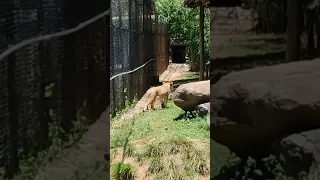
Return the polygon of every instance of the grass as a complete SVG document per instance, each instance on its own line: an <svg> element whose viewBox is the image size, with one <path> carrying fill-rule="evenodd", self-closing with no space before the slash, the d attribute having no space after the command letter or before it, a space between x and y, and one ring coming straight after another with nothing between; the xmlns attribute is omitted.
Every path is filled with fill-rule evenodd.
<svg viewBox="0 0 320 180"><path fill-rule="evenodd" d="M135 171L133 166L130 164L128 164L120 162L115 164L112 167L112 171L114 176L112 177L118 180L133 180L134 178L134 171Z"/></svg>
<svg viewBox="0 0 320 180"><path fill-rule="evenodd" d="M200 76L199 73L200 72L190 72L183 74L180 78L179 76L179 80L184 81L193 80L197 79L198 80Z"/></svg>
<svg viewBox="0 0 320 180"><path fill-rule="evenodd" d="M91 179L98 180L102 180L107 179L105 178L109 176L109 167L108 163L104 162L96 162L96 164L94 164L91 166L87 167L83 166L79 168L76 172L69 180L86 180Z"/></svg>
<svg viewBox="0 0 320 180"><path fill-rule="evenodd" d="M215 42L211 46L211 57L216 58L226 58L231 56L238 57L254 55L261 55L271 53L281 52L285 50L285 43L286 41L284 35L262 34L264 35L253 35L227 35L211 36L211 42Z"/></svg>
<svg viewBox="0 0 320 180"><path fill-rule="evenodd" d="M135 177L148 176L152 179L199 179L199 177L209 177L209 170L210 166L208 158L210 151L209 145L210 127L208 120L204 117L192 117L185 114L179 107L175 106L171 99L169 100L168 105L165 109L157 109L153 111L143 113L136 115L133 119L127 120L120 126L113 127L111 124L111 151L112 165L120 162L125 163L130 163L136 170ZM111 172L114 177L115 172Z"/></svg>

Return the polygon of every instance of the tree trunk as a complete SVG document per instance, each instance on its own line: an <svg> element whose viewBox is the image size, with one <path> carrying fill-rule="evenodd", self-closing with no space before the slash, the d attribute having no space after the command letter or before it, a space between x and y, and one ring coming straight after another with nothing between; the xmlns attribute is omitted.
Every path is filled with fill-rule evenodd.
<svg viewBox="0 0 320 180"><path fill-rule="evenodd" d="M302 10L301 4L300 0L288 0L287 3L287 14L288 18L287 25L287 34L286 55L286 61L289 62L294 61L298 61L300 58L300 42L301 22L301 18L300 18Z"/></svg>

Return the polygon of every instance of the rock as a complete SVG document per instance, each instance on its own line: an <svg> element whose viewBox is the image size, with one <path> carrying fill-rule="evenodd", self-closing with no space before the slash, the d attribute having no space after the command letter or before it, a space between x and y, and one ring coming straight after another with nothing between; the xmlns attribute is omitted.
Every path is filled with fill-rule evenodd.
<svg viewBox="0 0 320 180"><path fill-rule="evenodd" d="M297 172L303 172L301 171L307 172L313 169L318 169L320 166L320 129L315 129L317 130L312 130L290 135L280 140L280 143L275 143L273 147L275 152L278 154L282 154L284 160L282 164L286 172L291 172L293 176L298 176Z"/></svg>
<svg viewBox="0 0 320 180"><path fill-rule="evenodd" d="M195 110L197 114L201 116L205 116L209 115L210 111L210 102L206 102L208 103L199 104L201 105L196 106Z"/></svg>
<svg viewBox="0 0 320 180"><path fill-rule="evenodd" d="M202 81L189 83L180 85L174 92L173 94L173 98L174 104L186 111L190 111L195 110L196 106L210 101L210 81L208 80L206 81Z"/></svg>
<svg viewBox="0 0 320 180"><path fill-rule="evenodd" d="M270 144L278 138L293 133L298 133L305 130L315 129L320 128L320 59L309 61L303 61L265 67L261 67L253 69L230 73L220 79L217 83L212 85L211 90L211 138L216 141L225 145L237 153L242 154L251 154L260 155L270 153ZM220 120L222 116L225 120Z"/></svg>

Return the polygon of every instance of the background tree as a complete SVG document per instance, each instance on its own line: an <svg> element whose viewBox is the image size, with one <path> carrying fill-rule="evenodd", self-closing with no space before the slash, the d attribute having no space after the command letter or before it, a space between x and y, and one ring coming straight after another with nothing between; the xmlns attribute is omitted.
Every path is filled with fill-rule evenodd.
<svg viewBox="0 0 320 180"><path fill-rule="evenodd" d="M156 0L155 3L159 19L159 22L166 23L169 25L169 33L172 40L178 41L182 41L186 43L187 53L188 58L187 63L191 65L192 70L199 70L199 62L200 54L199 45L200 41L199 32L199 8L185 8L183 5L183 1L179 0ZM204 33L205 63L210 63L210 11L206 7L205 12L204 29Z"/></svg>

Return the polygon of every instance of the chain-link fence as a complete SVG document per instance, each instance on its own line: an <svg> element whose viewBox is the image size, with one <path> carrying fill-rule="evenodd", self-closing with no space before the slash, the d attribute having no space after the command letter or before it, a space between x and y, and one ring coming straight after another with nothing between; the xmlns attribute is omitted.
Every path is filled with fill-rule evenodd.
<svg viewBox="0 0 320 180"><path fill-rule="evenodd" d="M154 6L152 0L113 0L111 6L111 27L110 31L111 43L110 62L111 60L110 72L111 76L134 69L145 63L151 59L156 59L142 68L132 73L119 76L111 81L110 96L111 100L110 105L111 114L114 115L118 109L119 110L125 107L126 103L136 98L140 98L151 85L154 77L156 75L156 65L160 57L168 59L168 48L168 43L163 43L163 36L168 40L168 35L166 25L158 23L156 15L154 13Z"/></svg>
<svg viewBox="0 0 320 180"><path fill-rule="evenodd" d="M109 102L108 88L109 68L109 16L105 16L76 32L65 36L27 45L0 60L0 124L1 128L0 139L0 161L3 168L0 179L4 179L4 175L10 179L18 170L20 162L25 157L32 156L51 145L56 137L67 141L75 128L75 124L80 122L90 124L105 110ZM111 1L93 0L82 1L42 0L19 1L15 0L5 0L0 2L0 54L13 45L33 37L53 33L73 27L109 9Z"/></svg>

